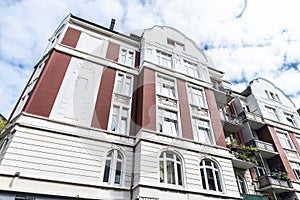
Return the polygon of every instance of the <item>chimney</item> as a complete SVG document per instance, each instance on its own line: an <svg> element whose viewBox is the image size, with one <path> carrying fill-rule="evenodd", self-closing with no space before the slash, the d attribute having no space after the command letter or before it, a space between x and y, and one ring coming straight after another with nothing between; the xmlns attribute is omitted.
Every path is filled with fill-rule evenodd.
<svg viewBox="0 0 300 200"><path fill-rule="evenodd" d="M112 18L111 21L110 28L108 29L113 30L114 29L115 21L116 20Z"/></svg>

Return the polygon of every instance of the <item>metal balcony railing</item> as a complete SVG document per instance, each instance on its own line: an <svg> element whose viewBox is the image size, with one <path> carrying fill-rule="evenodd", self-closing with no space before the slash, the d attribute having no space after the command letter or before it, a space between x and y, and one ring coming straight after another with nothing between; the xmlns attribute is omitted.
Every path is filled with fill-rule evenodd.
<svg viewBox="0 0 300 200"><path fill-rule="evenodd" d="M290 188L292 187L290 182L289 180L285 180L277 177L274 177L270 175L265 175L258 177L259 184L260 188L261 188L269 186L275 187L274 186L285 188Z"/></svg>
<svg viewBox="0 0 300 200"><path fill-rule="evenodd" d="M246 144L249 145L254 146L258 148L258 150L262 150L274 152L275 150L272 144L270 143L269 143L262 141L254 139L255 140L253 140L250 142Z"/></svg>

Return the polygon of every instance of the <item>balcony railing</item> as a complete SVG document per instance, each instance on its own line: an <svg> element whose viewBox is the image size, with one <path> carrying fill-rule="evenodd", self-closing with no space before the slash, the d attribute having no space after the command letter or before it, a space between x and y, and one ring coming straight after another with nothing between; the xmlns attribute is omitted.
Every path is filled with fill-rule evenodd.
<svg viewBox="0 0 300 200"><path fill-rule="evenodd" d="M242 196L244 200L268 200L268 197L266 196L250 195L251 194L241 194L241 196Z"/></svg>
<svg viewBox="0 0 300 200"><path fill-rule="evenodd" d="M288 189L292 187L290 181L288 180L273 176L269 175L264 175L259 177L258 176L259 185L261 189L268 186L273 187L287 188Z"/></svg>
<svg viewBox="0 0 300 200"><path fill-rule="evenodd" d="M256 129L260 128L265 124L264 119L262 116L262 115L251 112L243 111L237 115L242 119L240 120L245 121L247 120L254 129Z"/></svg>
<svg viewBox="0 0 300 200"><path fill-rule="evenodd" d="M243 127L243 124L241 119L238 115L232 114L223 111L219 113L221 114L221 120L225 121L224 122L224 127L225 131L230 132L235 132L239 130Z"/></svg>
<svg viewBox="0 0 300 200"><path fill-rule="evenodd" d="M275 156L279 154L275 151L275 150L272 144L270 143L269 143L262 141L254 139L254 140L251 141L246 144L253 147L256 147L260 152L262 156L262 157L267 158L267 159Z"/></svg>
<svg viewBox="0 0 300 200"><path fill-rule="evenodd" d="M235 158L233 159L232 160L233 165L238 168L244 169L248 169L257 165L257 161L255 156L255 152L258 150L254 147L250 147L250 146L243 145L227 144L227 147L232 151L230 151Z"/></svg>

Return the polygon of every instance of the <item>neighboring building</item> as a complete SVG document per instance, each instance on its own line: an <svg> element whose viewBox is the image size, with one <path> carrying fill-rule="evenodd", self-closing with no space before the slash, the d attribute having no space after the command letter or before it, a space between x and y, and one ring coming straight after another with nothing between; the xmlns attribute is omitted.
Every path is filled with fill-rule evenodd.
<svg viewBox="0 0 300 200"><path fill-rule="evenodd" d="M180 32L170 27L155 26L149 29L145 29L142 35L124 35L113 30L113 24L109 29L74 16L70 14L60 25L51 38L43 57L37 65L30 79L0 136L0 195L2 199L145 199L149 200L168 199L293 199L299 198L300 187L298 179L300 175L300 163L298 152L300 153L300 120L295 107L288 97L271 83L261 78L253 80L245 91L241 93L232 92L223 78L224 73L216 69L210 59L195 43ZM284 171L291 178L285 181Z"/></svg>

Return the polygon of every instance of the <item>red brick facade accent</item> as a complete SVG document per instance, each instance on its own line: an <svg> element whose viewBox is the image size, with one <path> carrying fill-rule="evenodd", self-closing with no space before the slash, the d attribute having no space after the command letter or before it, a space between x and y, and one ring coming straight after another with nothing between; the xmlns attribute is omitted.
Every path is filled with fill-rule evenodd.
<svg viewBox="0 0 300 200"><path fill-rule="evenodd" d="M189 107L188 98L186 87L186 85L184 81L177 79L177 84L178 94L180 109L181 124L182 130L182 137L185 138L190 139L194 139L193 134L192 124L191 119L190 111Z"/></svg>
<svg viewBox="0 0 300 200"><path fill-rule="evenodd" d="M112 98L115 79L116 71L115 69L104 67L103 72L101 79L99 88L94 112L91 126L97 128L107 130L108 126L109 117Z"/></svg>
<svg viewBox="0 0 300 200"><path fill-rule="evenodd" d="M295 133L289 132L289 135L299 155L300 153L300 146L296 139L295 135L293 134Z"/></svg>
<svg viewBox="0 0 300 200"><path fill-rule="evenodd" d="M54 51L53 51L35 87L24 109L25 112L32 114L39 115L45 117L49 117L51 111L57 95L69 64L70 60L71 60L71 56Z"/></svg>
<svg viewBox="0 0 300 200"><path fill-rule="evenodd" d="M155 131L156 131L156 98L155 79L155 72L152 70L145 68L144 67L143 78L143 85L140 87L143 87L142 92L143 92L142 115L142 128L149 129Z"/></svg>
<svg viewBox="0 0 300 200"><path fill-rule="evenodd" d="M215 138L216 144L223 147L226 147L226 143L222 125L219 113L216 102L215 97L213 91L209 89L205 89L206 100L207 100L209 112L210 113L211 121L212 126Z"/></svg>
<svg viewBox="0 0 300 200"><path fill-rule="evenodd" d="M81 32L75 29L68 27L68 28L63 38L61 43L68 46L75 48L78 42L79 38L81 34Z"/></svg>
<svg viewBox="0 0 300 200"><path fill-rule="evenodd" d="M108 48L106 56L106 58L112 60L116 62L118 62L119 57L120 45L110 42L109 43Z"/></svg>

